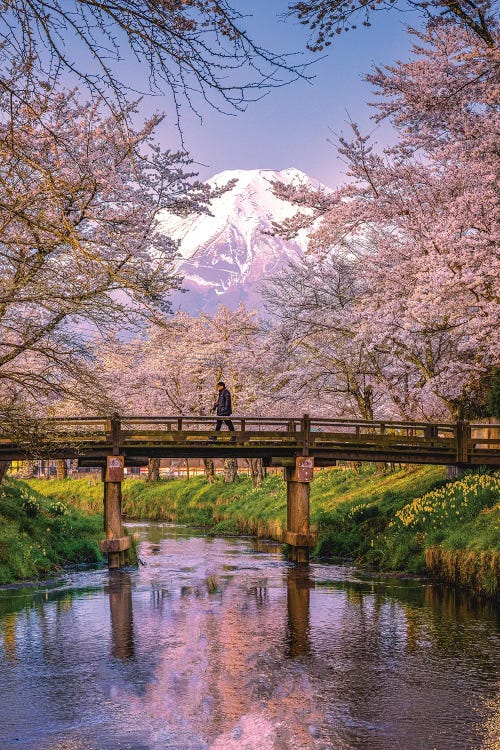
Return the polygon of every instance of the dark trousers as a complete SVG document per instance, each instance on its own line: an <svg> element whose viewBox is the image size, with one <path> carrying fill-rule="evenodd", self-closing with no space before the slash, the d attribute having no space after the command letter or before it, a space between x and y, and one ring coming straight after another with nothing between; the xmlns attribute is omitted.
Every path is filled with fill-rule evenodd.
<svg viewBox="0 0 500 750"><path fill-rule="evenodd" d="M218 419L216 423L215 431L220 431L223 423L224 422L227 426L230 431L235 431L234 425L230 419Z"/></svg>

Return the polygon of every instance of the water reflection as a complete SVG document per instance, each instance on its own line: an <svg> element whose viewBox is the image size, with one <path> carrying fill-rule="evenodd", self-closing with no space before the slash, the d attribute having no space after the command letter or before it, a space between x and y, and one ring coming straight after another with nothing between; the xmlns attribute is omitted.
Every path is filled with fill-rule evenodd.
<svg viewBox="0 0 500 750"><path fill-rule="evenodd" d="M6 660L10 662L14 661L16 658L17 647L16 636L16 626L18 617L17 617L16 613L11 612L11 613L6 614L0 619L1 633L3 638L3 642Z"/></svg>
<svg viewBox="0 0 500 750"><path fill-rule="evenodd" d="M108 593L111 619L111 653L113 657L121 659L129 659L135 655L134 644L133 613L132 596L132 583L130 573L118 570L110 572L109 584L104 590Z"/></svg>
<svg viewBox="0 0 500 750"><path fill-rule="evenodd" d="M161 525L137 528L142 535L141 555L148 565L132 572L97 571L67 577L47 588L0 593L0 749L17 746L27 750L59 750L76 747L88 750L306 750L423 750L496 750L498 724L500 645L493 607L420 581L361 581L353 571L329 565L292 566L267 544L257 550L250 540L210 540Z"/></svg>
<svg viewBox="0 0 500 750"><path fill-rule="evenodd" d="M314 586L309 565L299 565L288 568L286 575L287 593L287 655L291 658L310 655L310 591Z"/></svg>

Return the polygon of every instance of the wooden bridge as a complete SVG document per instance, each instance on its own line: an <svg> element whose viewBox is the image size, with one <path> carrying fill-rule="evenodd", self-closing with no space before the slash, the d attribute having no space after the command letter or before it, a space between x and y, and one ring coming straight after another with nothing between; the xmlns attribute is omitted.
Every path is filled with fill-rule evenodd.
<svg viewBox="0 0 500 750"><path fill-rule="evenodd" d="M372 421L311 418L307 415L297 418L231 417L236 432L229 432L225 426L219 434L214 431L216 417L112 416L36 419L17 428L0 424L0 460L20 460L32 458L78 458L80 465L101 466L109 455L124 455L126 466L146 465L149 458L166 458L261 457L266 465L289 465L286 460L301 455L313 456L317 466L333 465L338 460L432 464L469 466L500 465L500 428L479 423L432 423L393 421ZM495 435L486 435L488 429L497 431Z"/></svg>
<svg viewBox="0 0 500 750"><path fill-rule="evenodd" d="M500 428L479 423L432 423L393 421L373 421L312 418L307 415L297 418L231 417L236 431L214 431L216 417L113 416L105 417L34 419L18 426L0 424L0 460L8 461L35 458L77 458L80 466L94 466L103 468L104 492L104 508L106 539L102 549L108 553L110 568L123 564L130 539L124 535L121 520L121 484L124 466L146 465L150 458L262 458L264 465L284 466L287 485L288 509L286 542L292 547L292 557L298 560L306 559L313 540L309 527L309 483L313 475L312 466L334 466L337 460L450 465L469 467L483 465L500 466Z"/></svg>

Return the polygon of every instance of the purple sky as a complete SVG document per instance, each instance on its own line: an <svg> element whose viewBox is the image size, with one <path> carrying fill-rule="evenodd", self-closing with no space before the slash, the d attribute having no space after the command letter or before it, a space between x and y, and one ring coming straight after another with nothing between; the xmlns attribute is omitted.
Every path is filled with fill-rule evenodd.
<svg viewBox="0 0 500 750"><path fill-rule="evenodd" d="M406 24L418 24L418 15L393 12L375 14L372 27L345 33L335 39L326 57L314 66L315 80L311 83L299 81L271 92L265 99L251 104L246 112L228 116L206 107L202 107L203 123L185 107L182 124L186 146L199 166L200 177L207 178L225 169L283 168L294 166L332 187L341 180L342 164L337 157L335 147L328 143L329 138L336 140L331 131L349 130L346 123L349 116L361 124L365 132L373 129L374 123L369 120L372 110L366 103L374 99L369 86L361 79L374 63L388 64L399 58L407 59L411 45L411 39L406 30ZM233 4L238 10L254 14L243 24L251 36L263 46L279 51L304 51L309 34L308 30L292 19L285 22L278 17L286 8L286 0L234 0ZM167 112L167 122L162 125L159 134L163 147L178 148L180 139L175 126L171 103L168 97L144 100L144 109L158 109ZM383 143L392 140L388 125L377 128L376 140Z"/></svg>

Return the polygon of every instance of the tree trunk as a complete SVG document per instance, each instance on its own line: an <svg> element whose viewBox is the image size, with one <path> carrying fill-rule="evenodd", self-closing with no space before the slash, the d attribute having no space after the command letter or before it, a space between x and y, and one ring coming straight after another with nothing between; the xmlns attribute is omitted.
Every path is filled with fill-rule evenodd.
<svg viewBox="0 0 500 750"><path fill-rule="evenodd" d="M261 485L264 477L264 472L261 458L250 458L246 460L250 470L250 474L252 481L253 486L256 487Z"/></svg>
<svg viewBox="0 0 500 750"><path fill-rule="evenodd" d="M62 459L56 459L56 479L60 480L67 478L67 465L66 460Z"/></svg>
<svg viewBox="0 0 500 750"><path fill-rule="evenodd" d="M186 465L186 479L189 479L190 477L190 471L189 460L187 459L185 459Z"/></svg>
<svg viewBox="0 0 500 750"><path fill-rule="evenodd" d="M160 458L149 458L148 461L148 472L146 482L155 482L159 480L160 476Z"/></svg>
<svg viewBox="0 0 500 750"><path fill-rule="evenodd" d="M36 473L38 465L38 461L32 460L28 460L26 461L22 461L19 473L19 476L24 479L30 479L34 477Z"/></svg>
<svg viewBox="0 0 500 750"><path fill-rule="evenodd" d="M446 465L446 480L451 481L449 480L454 480L459 479L462 475L462 470L460 466L454 465Z"/></svg>
<svg viewBox="0 0 500 750"><path fill-rule="evenodd" d="M11 462L9 461L0 460L0 483L4 478L6 474L10 467Z"/></svg>
<svg viewBox="0 0 500 750"><path fill-rule="evenodd" d="M224 479L225 483L230 483L234 482L237 476L238 467L237 458L225 458L224 461Z"/></svg>
<svg viewBox="0 0 500 750"><path fill-rule="evenodd" d="M207 480L210 484L214 483L216 478L215 471L215 464L213 459L203 459L204 469L204 473Z"/></svg>

